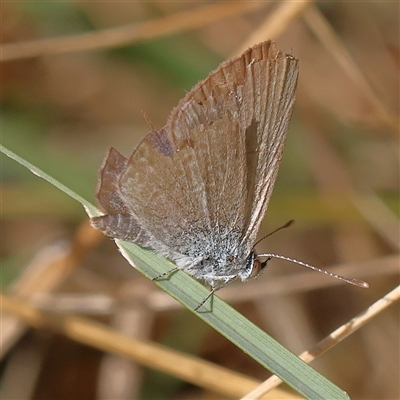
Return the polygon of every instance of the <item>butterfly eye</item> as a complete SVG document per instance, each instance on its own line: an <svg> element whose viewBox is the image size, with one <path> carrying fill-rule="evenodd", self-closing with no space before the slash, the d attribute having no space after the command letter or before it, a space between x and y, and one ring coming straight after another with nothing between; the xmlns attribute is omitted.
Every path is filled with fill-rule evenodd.
<svg viewBox="0 0 400 400"><path fill-rule="evenodd" d="M266 267L268 263L272 258L273 257L268 257L265 261L261 262L259 259L255 258L253 260L250 273L249 276L249 278L254 278Z"/></svg>
<svg viewBox="0 0 400 400"><path fill-rule="evenodd" d="M249 278L255 278L260 272L264 267L263 263L261 262L257 259L256 258L253 262L252 268L250 273Z"/></svg>

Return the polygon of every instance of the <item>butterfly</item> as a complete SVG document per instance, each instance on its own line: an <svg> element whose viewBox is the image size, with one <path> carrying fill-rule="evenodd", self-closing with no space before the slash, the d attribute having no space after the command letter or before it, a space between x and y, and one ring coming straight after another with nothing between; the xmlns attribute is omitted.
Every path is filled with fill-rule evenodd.
<svg viewBox="0 0 400 400"><path fill-rule="evenodd" d="M253 247L273 190L282 156L294 103L298 72L298 61L292 56L277 50L273 42L267 41L251 48L237 58L224 62L203 81L199 82L175 107L163 128L149 132L128 159L112 147L101 169L97 197L106 214L91 219L92 225L110 237L138 244L170 259L180 269L209 285L214 292L237 278L244 281L257 274L263 265L257 257Z"/></svg>
<svg viewBox="0 0 400 400"><path fill-rule="evenodd" d="M200 307L213 293L236 279L243 281L256 276L274 255L267 255L266 261L261 261L254 249L257 234L273 191L283 153L294 103L299 68L297 59L278 50L273 42L267 41L247 50L239 57L224 62L204 80L199 82L179 103L172 111L164 127L159 130L152 129L127 159L112 147L101 167L97 197L106 214L91 219L92 225L110 237L138 244L170 259L177 267L212 288L210 294L196 309Z"/></svg>

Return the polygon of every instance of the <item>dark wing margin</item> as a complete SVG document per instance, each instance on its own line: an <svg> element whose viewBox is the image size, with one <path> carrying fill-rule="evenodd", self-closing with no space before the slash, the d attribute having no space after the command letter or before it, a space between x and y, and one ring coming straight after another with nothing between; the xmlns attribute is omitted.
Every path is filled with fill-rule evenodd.
<svg viewBox="0 0 400 400"><path fill-rule="evenodd" d="M101 205L108 214L127 214L129 211L120 196L119 189L119 181L120 177L126 170L128 159L123 156L114 148L111 147L104 161L99 173L99 185L97 191L97 197Z"/></svg>
<svg viewBox="0 0 400 400"><path fill-rule="evenodd" d="M102 207L107 213L106 215L94 217L90 220L92 226L101 231L108 236L119 239L140 244L144 246L148 245L148 237L146 232L142 229L135 216L130 214L130 211L121 198L119 187L120 176L125 172L128 163L128 159L123 156L114 148L110 148L109 152L104 161L99 173L99 186L97 192L97 197Z"/></svg>

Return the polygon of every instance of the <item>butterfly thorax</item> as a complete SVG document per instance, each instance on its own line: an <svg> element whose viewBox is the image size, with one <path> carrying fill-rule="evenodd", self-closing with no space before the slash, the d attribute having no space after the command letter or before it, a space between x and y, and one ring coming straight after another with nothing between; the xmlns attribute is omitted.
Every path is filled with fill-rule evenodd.
<svg viewBox="0 0 400 400"><path fill-rule="evenodd" d="M229 232L225 234L213 235L198 233L192 236L193 240L186 249L169 255L169 257L178 267L194 277L204 282L214 288L222 286L229 282L238 278L243 281L250 277L253 257L251 247L248 243L241 241L240 235L234 232Z"/></svg>

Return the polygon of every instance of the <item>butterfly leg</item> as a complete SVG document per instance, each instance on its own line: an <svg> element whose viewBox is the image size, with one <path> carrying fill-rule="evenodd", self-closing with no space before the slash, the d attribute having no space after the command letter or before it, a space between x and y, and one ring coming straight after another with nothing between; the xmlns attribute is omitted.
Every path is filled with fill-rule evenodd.
<svg viewBox="0 0 400 400"><path fill-rule="evenodd" d="M219 288L213 288L205 298L197 305L194 309L195 312L199 312L198 311L205 303Z"/></svg>
<svg viewBox="0 0 400 400"><path fill-rule="evenodd" d="M160 280L169 278L170 276L179 270L180 269L176 267L159 275L153 278L152 277L152 281Z"/></svg>
<svg viewBox="0 0 400 400"><path fill-rule="evenodd" d="M231 276L223 283L218 286L211 287L211 291L208 294L194 309L196 312L205 304L207 300L211 298L215 293L217 291L226 286L230 283L236 279L236 276Z"/></svg>

